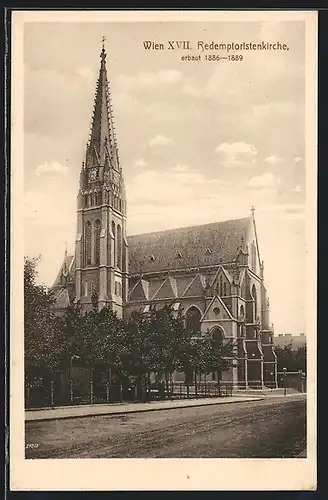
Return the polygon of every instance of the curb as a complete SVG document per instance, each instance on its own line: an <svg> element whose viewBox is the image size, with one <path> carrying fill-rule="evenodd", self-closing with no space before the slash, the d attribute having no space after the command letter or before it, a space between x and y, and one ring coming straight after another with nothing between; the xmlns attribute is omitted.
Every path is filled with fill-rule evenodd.
<svg viewBox="0 0 328 500"><path fill-rule="evenodd" d="M267 399L264 397L254 397L252 398L243 398L239 400L229 401L217 401L202 403L200 402L196 404L190 405L173 406L161 407L147 408L131 409L127 409L123 411L101 411L101 412L76 415L58 416L49 417L33 419L25 419L25 422L38 422L54 420L64 420L78 418L82 418L108 415L108 416L129 414L134 413L139 413L155 411L165 411L175 409L175 410L185 408L195 408L203 406L210 406L226 404L240 403L256 401ZM36 409L33 411L37 411Z"/></svg>

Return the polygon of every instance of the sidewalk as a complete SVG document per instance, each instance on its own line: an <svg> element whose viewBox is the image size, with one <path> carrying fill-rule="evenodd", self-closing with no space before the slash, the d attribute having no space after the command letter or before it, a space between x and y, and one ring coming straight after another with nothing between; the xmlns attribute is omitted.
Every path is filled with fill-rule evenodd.
<svg viewBox="0 0 328 500"><path fill-rule="evenodd" d="M212 405L235 403L242 403L267 399L263 396L256 397L250 396L229 396L227 397L213 398L195 399L172 401L156 401L144 403L124 403L104 404L90 405L72 406L48 408L29 410L25 410L25 421L36 421L84 417L84 416L107 415L134 413L149 411L164 410L179 408L196 407Z"/></svg>

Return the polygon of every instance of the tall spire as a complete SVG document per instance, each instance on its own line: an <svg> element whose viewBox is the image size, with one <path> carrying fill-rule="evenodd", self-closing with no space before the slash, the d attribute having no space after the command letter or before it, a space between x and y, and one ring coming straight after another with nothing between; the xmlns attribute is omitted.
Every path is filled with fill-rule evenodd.
<svg viewBox="0 0 328 500"><path fill-rule="evenodd" d="M86 168L94 166L104 166L107 161L109 166L119 170L118 159L118 154L116 142L113 116L110 98L109 85L107 76L105 42L105 36L102 39L102 48L100 56L101 61L94 102L94 106L89 143L87 144L86 164Z"/></svg>

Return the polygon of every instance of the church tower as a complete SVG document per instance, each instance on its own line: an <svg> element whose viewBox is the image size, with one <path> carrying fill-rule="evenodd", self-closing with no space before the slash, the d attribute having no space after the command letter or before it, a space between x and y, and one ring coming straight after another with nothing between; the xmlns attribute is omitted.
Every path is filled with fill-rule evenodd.
<svg viewBox="0 0 328 500"><path fill-rule="evenodd" d="M80 182L77 200L77 235L75 251L75 295L76 301L80 301L83 312L90 310L97 300L99 309L107 306L116 312L120 318L123 314L123 304L127 300L128 286L128 247L126 237L126 202L123 173L119 160L109 85L106 66L106 52L103 44L100 56L101 60L98 80L96 87L90 137L86 147L85 160L82 164L80 175Z"/></svg>

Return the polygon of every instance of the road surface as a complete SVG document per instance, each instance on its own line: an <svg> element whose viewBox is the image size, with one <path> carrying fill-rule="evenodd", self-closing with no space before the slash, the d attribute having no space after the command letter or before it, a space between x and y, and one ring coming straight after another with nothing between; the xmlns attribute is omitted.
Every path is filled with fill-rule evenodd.
<svg viewBox="0 0 328 500"><path fill-rule="evenodd" d="M252 402L155 411L142 413L85 417L59 420L31 421L25 423L26 441L26 458L256 458L289 458L296 457L306 449L306 397L300 395L299 397L273 398Z"/></svg>

